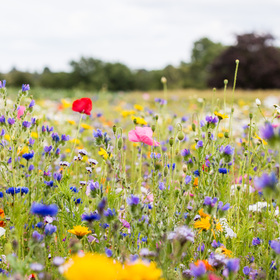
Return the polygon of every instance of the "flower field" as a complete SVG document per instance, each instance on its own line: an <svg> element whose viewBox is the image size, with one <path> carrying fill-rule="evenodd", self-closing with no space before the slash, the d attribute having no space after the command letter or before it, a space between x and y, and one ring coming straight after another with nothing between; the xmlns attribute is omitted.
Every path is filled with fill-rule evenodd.
<svg viewBox="0 0 280 280"><path fill-rule="evenodd" d="M1 260L0 265L1 279L144 280L175 279L279 279L280 260L279 203L280 117L279 97L261 95L261 100L240 95L234 96L234 90L228 89L221 93L209 93L207 97L171 94L167 90L166 81L162 79L164 91L155 94L141 93L136 94L96 95L89 93L78 99L73 98L56 100L37 99L28 85L23 85L17 96L11 100L5 80L0 83L1 100L0 125L1 140L0 157L0 238Z"/></svg>

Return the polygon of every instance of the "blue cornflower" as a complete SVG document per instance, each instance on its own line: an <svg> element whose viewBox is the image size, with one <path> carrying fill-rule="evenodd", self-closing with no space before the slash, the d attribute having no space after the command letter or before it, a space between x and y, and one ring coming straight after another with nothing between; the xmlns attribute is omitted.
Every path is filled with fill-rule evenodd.
<svg viewBox="0 0 280 280"><path fill-rule="evenodd" d="M195 170L193 173L195 176L200 177L200 173L199 170Z"/></svg>
<svg viewBox="0 0 280 280"><path fill-rule="evenodd" d="M21 194L27 194L29 192L29 188L27 187L21 187L20 190Z"/></svg>
<svg viewBox="0 0 280 280"><path fill-rule="evenodd" d="M108 228L109 226L110 225L106 223L102 224L101 222L100 226L104 229Z"/></svg>
<svg viewBox="0 0 280 280"><path fill-rule="evenodd" d="M6 192L7 194L11 194L12 195L16 194L20 192L20 188L19 187L13 188L15 187L11 187L7 189Z"/></svg>
<svg viewBox="0 0 280 280"><path fill-rule="evenodd" d="M43 228L44 224L43 222L38 222L36 225L37 228Z"/></svg>
<svg viewBox="0 0 280 280"><path fill-rule="evenodd" d="M70 190L75 193L78 193L79 191L76 187L72 186L71 188L70 186Z"/></svg>
<svg viewBox="0 0 280 280"><path fill-rule="evenodd" d="M85 214L87 213L83 214L82 215L82 220L84 221L91 222L96 221L101 219L101 216L97 213L93 213Z"/></svg>
<svg viewBox="0 0 280 280"><path fill-rule="evenodd" d="M31 208L31 212L32 214L36 214L44 217L47 216L56 216L56 215L58 211L58 207L54 204L50 205L46 205L39 203L33 203L32 207Z"/></svg>
<svg viewBox="0 0 280 280"><path fill-rule="evenodd" d="M30 88L29 84L22 84L22 92L26 92L26 91L30 90Z"/></svg>
<svg viewBox="0 0 280 280"><path fill-rule="evenodd" d="M54 184L53 180L49 180L51 181L44 181L44 182L47 186L52 187L54 186Z"/></svg>
<svg viewBox="0 0 280 280"><path fill-rule="evenodd" d="M3 198L4 195L3 192L0 192L0 198Z"/></svg>
<svg viewBox="0 0 280 280"><path fill-rule="evenodd" d="M51 224L47 224L45 227L44 231L45 235L51 235L55 232L57 231L57 227Z"/></svg>
<svg viewBox="0 0 280 280"><path fill-rule="evenodd" d="M26 153L22 155L22 158L26 159L28 161L34 157L34 153Z"/></svg>
<svg viewBox="0 0 280 280"><path fill-rule="evenodd" d="M81 198L76 198L78 199L74 198L75 203L76 205L81 204L83 203Z"/></svg>
<svg viewBox="0 0 280 280"><path fill-rule="evenodd" d="M220 168L218 169L219 173L223 174L227 174L229 171L229 169L225 168Z"/></svg>

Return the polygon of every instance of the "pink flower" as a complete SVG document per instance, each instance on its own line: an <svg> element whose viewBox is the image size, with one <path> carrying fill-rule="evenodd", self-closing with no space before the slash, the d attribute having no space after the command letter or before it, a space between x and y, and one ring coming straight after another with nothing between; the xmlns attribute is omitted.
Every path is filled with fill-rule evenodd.
<svg viewBox="0 0 280 280"><path fill-rule="evenodd" d="M153 202L154 201L153 194L151 194L147 196L147 198L149 202Z"/></svg>
<svg viewBox="0 0 280 280"><path fill-rule="evenodd" d="M21 119L20 118L24 113L26 108L24 107L26 106L19 106L18 110L17 119Z"/></svg>
<svg viewBox="0 0 280 280"><path fill-rule="evenodd" d="M151 146L159 146L160 144L152 139L153 132L151 128L149 127L136 127L136 129L134 130L129 131L128 135L129 137L129 141L134 142L141 142Z"/></svg>

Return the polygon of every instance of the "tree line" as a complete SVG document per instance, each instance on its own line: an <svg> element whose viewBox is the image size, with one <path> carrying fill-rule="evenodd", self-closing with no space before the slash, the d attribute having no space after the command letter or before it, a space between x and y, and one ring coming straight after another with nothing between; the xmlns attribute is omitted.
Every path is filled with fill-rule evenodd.
<svg viewBox="0 0 280 280"><path fill-rule="evenodd" d="M247 33L236 36L236 43L231 46L226 46L221 43L214 42L205 37L194 42L190 62L181 62L179 66L168 65L164 69L158 70L150 70L140 69L134 70L121 63L115 63L105 62L98 59L87 57L81 57L79 61L70 61L71 68L71 72L53 72L47 67L40 73L21 72L14 68L9 73L0 73L0 80L6 79L9 86L13 86L17 87L24 83L28 83L35 87L40 87L56 89L69 89L78 88L87 90L102 91L125 91L138 90L142 91L162 89L161 77L166 76L168 83L168 87L172 89L181 88L191 88L202 89L210 87L223 88L225 78L231 84L233 79L235 68L235 60L239 58L240 64L238 78L238 87L248 89L267 89L280 88L280 49L273 45L274 39L272 35L268 34Z"/></svg>

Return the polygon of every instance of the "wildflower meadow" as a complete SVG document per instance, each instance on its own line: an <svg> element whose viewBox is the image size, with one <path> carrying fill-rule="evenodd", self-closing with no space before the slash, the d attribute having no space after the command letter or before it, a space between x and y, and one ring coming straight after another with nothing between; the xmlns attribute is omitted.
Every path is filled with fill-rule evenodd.
<svg viewBox="0 0 280 280"><path fill-rule="evenodd" d="M9 88L5 81L0 82L1 103L0 122L1 143L0 148L0 265L1 279L135 280L184 279L279 279L280 260L279 203L280 188L279 181L280 108L277 97L244 100L235 96L236 72L232 89L227 87L227 80L223 92L218 94L214 90L207 98L184 96L177 97L168 93L168 80L162 77L163 90L156 95L145 93L135 95L123 94L112 96L88 93L78 99L66 98L60 100L38 99L32 95L32 85L24 84L15 99L8 96Z"/></svg>

